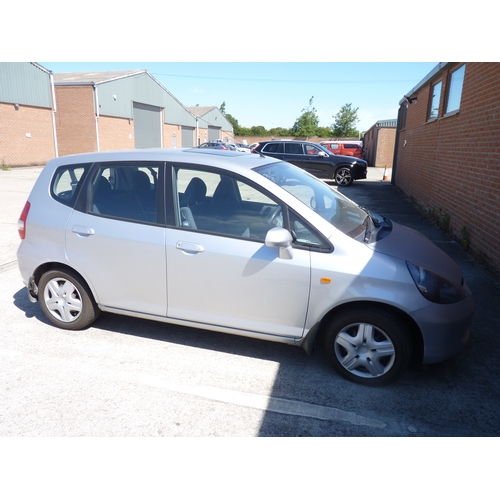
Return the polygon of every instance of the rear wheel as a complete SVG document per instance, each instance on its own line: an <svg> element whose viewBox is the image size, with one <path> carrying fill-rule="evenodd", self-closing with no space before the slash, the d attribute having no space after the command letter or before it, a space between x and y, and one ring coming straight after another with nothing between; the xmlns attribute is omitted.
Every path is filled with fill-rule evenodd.
<svg viewBox="0 0 500 500"><path fill-rule="evenodd" d="M377 308L354 308L338 317L334 317L329 323L325 336L325 350L328 359L336 371L348 380L369 386L382 386L393 382L400 378L409 366L411 360L412 344L410 336L405 325L398 317L387 311Z"/></svg>
<svg viewBox="0 0 500 500"><path fill-rule="evenodd" d="M334 179L338 186L348 186L352 184L353 180L353 178L349 167L341 167L335 172Z"/></svg>
<svg viewBox="0 0 500 500"><path fill-rule="evenodd" d="M55 270L51 270L42 275L39 284L39 302L44 313L53 324L63 329L76 330L82 329L90 325L98 316L100 312L96 305L86 284L74 273L70 271Z"/></svg>

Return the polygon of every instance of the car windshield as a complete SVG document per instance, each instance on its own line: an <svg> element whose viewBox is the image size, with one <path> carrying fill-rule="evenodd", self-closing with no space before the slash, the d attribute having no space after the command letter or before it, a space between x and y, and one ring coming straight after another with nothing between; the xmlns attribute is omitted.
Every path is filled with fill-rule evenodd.
<svg viewBox="0 0 500 500"><path fill-rule="evenodd" d="M281 162L256 168L255 171L277 184L294 196L342 232L353 238L358 238L364 236L366 229L366 223L367 213L350 200L322 181L299 168L285 162Z"/></svg>

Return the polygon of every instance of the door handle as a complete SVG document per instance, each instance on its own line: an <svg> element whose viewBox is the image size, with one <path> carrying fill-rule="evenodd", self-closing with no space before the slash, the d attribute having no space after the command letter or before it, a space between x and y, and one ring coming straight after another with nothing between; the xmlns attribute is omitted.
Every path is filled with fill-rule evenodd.
<svg viewBox="0 0 500 500"><path fill-rule="evenodd" d="M204 251L204 247L200 245L192 243L187 242L183 242L179 241L181 242L177 242L176 247L178 249L188 253L200 253Z"/></svg>
<svg viewBox="0 0 500 500"><path fill-rule="evenodd" d="M80 236L87 237L92 235L95 233L94 229L88 227L76 225L72 227L72 232L75 233Z"/></svg>

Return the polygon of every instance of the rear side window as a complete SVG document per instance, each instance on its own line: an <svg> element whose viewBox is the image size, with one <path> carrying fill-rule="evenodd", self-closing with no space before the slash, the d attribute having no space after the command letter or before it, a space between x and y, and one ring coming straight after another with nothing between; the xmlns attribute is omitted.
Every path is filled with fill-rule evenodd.
<svg viewBox="0 0 500 500"><path fill-rule="evenodd" d="M302 155L303 151L302 144L294 143L286 143L285 146L285 153L292 154L297 154Z"/></svg>
<svg viewBox="0 0 500 500"><path fill-rule="evenodd" d="M73 164L75 165L63 166L56 170L53 180L51 190L51 195L55 200L68 206L74 206L74 204L86 173L92 164Z"/></svg>
<svg viewBox="0 0 500 500"><path fill-rule="evenodd" d="M265 145L262 151L264 153L280 153L282 152L283 144L281 143L273 143Z"/></svg>
<svg viewBox="0 0 500 500"><path fill-rule="evenodd" d="M138 163L128 162L112 163L100 164L92 183L90 212L102 216L123 219L135 222L152 223L158 223L158 217L159 175L161 164L142 162Z"/></svg>
<svg viewBox="0 0 500 500"><path fill-rule="evenodd" d="M357 149L359 146L356 144L345 144L344 147L346 149Z"/></svg>

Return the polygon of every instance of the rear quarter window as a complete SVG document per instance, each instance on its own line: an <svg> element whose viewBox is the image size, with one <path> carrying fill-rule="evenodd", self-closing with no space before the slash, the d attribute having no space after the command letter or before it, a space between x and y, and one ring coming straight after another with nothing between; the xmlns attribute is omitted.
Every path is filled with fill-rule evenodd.
<svg viewBox="0 0 500 500"><path fill-rule="evenodd" d="M264 153L280 153L282 152L283 144L279 143L273 143L265 145L262 151Z"/></svg>
<svg viewBox="0 0 500 500"><path fill-rule="evenodd" d="M57 169L53 178L51 189L51 196L57 201L68 206L73 206L77 197L77 195L81 188L82 182L86 173L92 164L76 164L74 165L64 166Z"/></svg>

